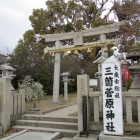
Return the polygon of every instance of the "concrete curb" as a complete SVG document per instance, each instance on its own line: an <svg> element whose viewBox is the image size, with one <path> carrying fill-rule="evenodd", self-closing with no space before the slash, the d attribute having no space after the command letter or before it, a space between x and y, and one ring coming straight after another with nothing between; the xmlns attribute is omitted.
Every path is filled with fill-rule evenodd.
<svg viewBox="0 0 140 140"><path fill-rule="evenodd" d="M12 135L2 139L0 140L9 140L22 134L28 131L29 130L23 130L14 134L12 134Z"/></svg>
<svg viewBox="0 0 140 140"><path fill-rule="evenodd" d="M61 134L61 132L55 132L55 133L48 138L48 137L43 140L56 140Z"/></svg>

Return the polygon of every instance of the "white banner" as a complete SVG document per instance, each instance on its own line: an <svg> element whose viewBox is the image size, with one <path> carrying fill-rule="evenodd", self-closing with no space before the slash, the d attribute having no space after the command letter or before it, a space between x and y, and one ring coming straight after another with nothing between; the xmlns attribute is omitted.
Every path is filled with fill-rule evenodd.
<svg viewBox="0 0 140 140"><path fill-rule="evenodd" d="M102 65L102 69L103 85L103 108L104 126L104 134L117 135L123 135L123 115L122 98L122 82L121 78L122 76L120 62L113 56L112 56L106 60Z"/></svg>

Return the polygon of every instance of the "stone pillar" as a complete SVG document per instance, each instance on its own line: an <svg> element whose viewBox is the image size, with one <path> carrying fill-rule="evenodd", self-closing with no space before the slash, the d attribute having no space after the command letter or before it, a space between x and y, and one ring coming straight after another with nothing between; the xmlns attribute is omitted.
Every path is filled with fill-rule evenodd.
<svg viewBox="0 0 140 140"><path fill-rule="evenodd" d="M108 51L105 50L107 46L103 46L105 47L101 48L102 56L104 58L108 58ZM100 41L101 43L106 42L106 35L105 34L101 34L100 37ZM100 82L100 90L103 91L102 84L103 83L102 80L102 73L101 73L99 78ZM101 69L100 70L101 72L102 68L100 63L98 68ZM99 67L100 67L101 68L99 68Z"/></svg>
<svg viewBox="0 0 140 140"><path fill-rule="evenodd" d="M108 51L105 50L107 46L103 46L105 47L101 48L102 56L106 58L108 58ZM101 34L100 37L100 42L102 43L106 42L106 35L105 34Z"/></svg>
<svg viewBox="0 0 140 140"><path fill-rule="evenodd" d="M78 132L80 133L83 129L83 119L82 104L82 96L84 95L88 96L87 97L88 100L89 88L89 76L85 74L83 75L78 75L77 78L77 96L78 110ZM88 114L87 118L89 118L89 116ZM89 108L88 106L87 108ZM89 115L89 111L88 113Z"/></svg>
<svg viewBox="0 0 140 140"><path fill-rule="evenodd" d="M21 94L21 114L24 114L25 112L25 89L19 89L19 93Z"/></svg>
<svg viewBox="0 0 140 140"><path fill-rule="evenodd" d="M138 70L134 69L136 70L131 70L134 75L132 84L131 85L129 92L133 92L131 93L136 92L140 92L140 67Z"/></svg>
<svg viewBox="0 0 140 140"><path fill-rule="evenodd" d="M60 78L60 58L61 54L60 53L56 53L55 56L55 60L54 64L55 62L54 67L54 74L53 89L53 98L52 103L60 103L59 98L59 92ZM60 41L56 41L56 45L55 43L57 49L58 48L61 46L61 42Z"/></svg>
<svg viewBox="0 0 140 140"><path fill-rule="evenodd" d="M11 79L9 78L0 78L0 124L1 124L3 128L3 132L5 132L10 126L10 122L11 106L11 97L10 99L11 95L10 96L11 92Z"/></svg>
<svg viewBox="0 0 140 140"><path fill-rule="evenodd" d="M62 80L64 83L64 100L67 101L68 101L68 85L70 72L65 72L60 75L63 76L63 80Z"/></svg>
<svg viewBox="0 0 140 140"><path fill-rule="evenodd" d="M68 82L66 81L64 81L64 100L67 101L68 101Z"/></svg>
<svg viewBox="0 0 140 140"><path fill-rule="evenodd" d="M103 85L102 76L102 71L101 73L102 69L102 66L100 62L98 65L98 73L100 85L100 90L102 93L103 90L103 88L102 83Z"/></svg>

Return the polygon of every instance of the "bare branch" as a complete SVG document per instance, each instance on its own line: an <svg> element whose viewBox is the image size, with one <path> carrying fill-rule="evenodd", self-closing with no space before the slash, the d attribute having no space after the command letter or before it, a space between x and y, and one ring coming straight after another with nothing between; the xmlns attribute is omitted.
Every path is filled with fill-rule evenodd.
<svg viewBox="0 0 140 140"><path fill-rule="evenodd" d="M110 10L108 12L104 17L103 19L106 20L110 14L114 9L113 5Z"/></svg>
<svg viewBox="0 0 140 140"><path fill-rule="evenodd" d="M108 1L109 0L101 0L103 1L98 0L98 1L100 5L98 11L95 16L95 19L99 17L101 14L103 10L105 5Z"/></svg>

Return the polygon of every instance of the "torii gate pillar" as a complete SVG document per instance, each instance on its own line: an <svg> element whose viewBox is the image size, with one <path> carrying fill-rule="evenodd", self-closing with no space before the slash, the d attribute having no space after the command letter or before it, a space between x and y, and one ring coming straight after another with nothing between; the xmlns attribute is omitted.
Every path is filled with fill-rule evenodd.
<svg viewBox="0 0 140 140"><path fill-rule="evenodd" d="M60 58L61 54L59 53L55 53L54 69L54 73L53 88L53 98L52 103L60 103L59 98L59 92L60 78ZM61 41L56 41L55 46L56 48L60 48L58 47L62 46Z"/></svg>

